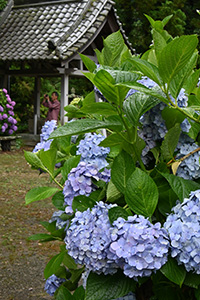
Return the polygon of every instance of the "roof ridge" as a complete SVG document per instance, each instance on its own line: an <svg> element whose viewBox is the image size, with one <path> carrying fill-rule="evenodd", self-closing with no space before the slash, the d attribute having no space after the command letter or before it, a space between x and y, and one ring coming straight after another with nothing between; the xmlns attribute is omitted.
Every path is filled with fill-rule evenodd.
<svg viewBox="0 0 200 300"><path fill-rule="evenodd" d="M85 0L57 0L59 1L55 0L53 0L51 1L49 0L45 2L34 3L28 4L14 5L13 9L24 8L34 7L41 6L53 5L57 4L61 4L73 2L78 2L83 1Z"/></svg>
<svg viewBox="0 0 200 300"><path fill-rule="evenodd" d="M66 38L66 37L70 36L72 32L76 29L81 22L83 17L86 13L91 5L91 3L95 0L84 0L86 3L86 5L84 9L83 10L82 14L80 16L66 32L64 33L63 34L55 43L55 41L51 41L56 47L60 45Z"/></svg>

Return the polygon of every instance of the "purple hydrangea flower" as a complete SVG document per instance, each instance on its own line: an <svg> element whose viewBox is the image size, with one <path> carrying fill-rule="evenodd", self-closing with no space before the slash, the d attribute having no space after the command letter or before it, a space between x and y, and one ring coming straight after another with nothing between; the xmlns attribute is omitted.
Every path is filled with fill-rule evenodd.
<svg viewBox="0 0 200 300"><path fill-rule="evenodd" d="M123 266L123 270L125 275L136 280L140 277L150 276L154 272L162 267L167 261L168 250L169 246L169 242L166 229L162 228L160 223L152 224L147 219L142 216L129 216L127 221L120 217L115 221L113 223L113 230L111 234L112 242L110 246L110 251L114 253L118 258L124 260Z"/></svg>
<svg viewBox="0 0 200 300"><path fill-rule="evenodd" d="M96 179L97 181L102 180L106 182L110 181L110 171L99 172L97 167L96 165L88 164L84 162L80 162L76 168L72 168L72 169L68 175L68 178L65 183L63 191L65 204L67 205L66 210L64 210L68 213L72 213L73 212L72 208L72 204L74 197L81 195L89 196L93 190L94 191L96 189L94 184L92 182L92 178Z"/></svg>
<svg viewBox="0 0 200 300"><path fill-rule="evenodd" d="M200 275L200 189L190 193L190 197L185 199L184 199L183 203L179 203L172 209L172 213L168 216L164 225L169 234L171 246L171 256L177 259L178 264L183 264L188 272L192 271Z"/></svg>
<svg viewBox="0 0 200 300"><path fill-rule="evenodd" d="M2 90L6 95L8 92L4 87Z"/></svg>
<svg viewBox="0 0 200 300"><path fill-rule="evenodd" d="M51 120L53 121L46 121L42 128L40 136L40 141L35 147L33 150L34 153L38 152L40 150L44 149L44 151L46 151L50 149L50 146L53 140L52 139L48 140L48 139L50 135L57 127L57 121L55 120Z"/></svg>
<svg viewBox="0 0 200 300"><path fill-rule="evenodd" d="M176 175L182 177L182 178L191 180L194 179L198 179L200 176L200 167L199 163L200 151L194 153L182 161L177 170ZM189 137L189 136L185 134L181 134L176 150L177 153L176 158L179 159L193 151L199 147L194 141L194 140Z"/></svg>
<svg viewBox="0 0 200 300"><path fill-rule="evenodd" d="M89 207L86 211L82 212L77 211L74 218L72 219L70 227L66 231L66 235L65 239L66 247L70 256L72 256L78 264L85 265L87 270L92 271L98 274L102 273L107 274L114 274L117 270L119 266L118 261L116 255L110 252L109 248L111 241L111 233L112 227L110 223L108 215L108 210L115 205L109 205L102 202L98 202L90 211Z"/></svg>
<svg viewBox="0 0 200 300"><path fill-rule="evenodd" d="M3 119L7 119L8 118L7 114L4 113L2 116Z"/></svg>
<svg viewBox="0 0 200 300"><path fill-rule="evenodd" d="M69 223L69 220L64 221L64 219L63 221L61 217L64 213L65 215L65 212L60 210L59 211L55 211L52 216L50 220L49 219L49 223L51 223L55 221L56 221L56 228L59 229L66 227L68 227Z"/></svg>
<svg viewBox="0 0 200 300"><path fill-rule="evenodd" d="M81 161L83 161L89 164L93 164L97 165L99 170L107 166L108 164L106 160L107 155L110 151L110 148L106 147L103 147L99 146L100 142L104 140L105 138L103 135L94 133L86 133L84 139L80 141L79 145L77 147L78 149L76 153L77 155L81 155Z"/></svg>
<svg viewBox="0 0 200 300"><path fill-rule="evenodd" d="M8 132L9 135L12 135L14 131L11 129L9 129Z"/></svg>
<svg viewBox="0 0 200 300"><path fill-rule="evenodd" d="M0 112L3 112L4 110L4 109L0 104Z"/></svg>
<svg viewBox="0 0 200 300"><path fill-rule="evenodd" d="M54 275L52 275L46 280L45 285L45 291L51 296L53 296L55 292L60 286L62 283L66 281L64 278L60 278L53 274Z"/></svg>

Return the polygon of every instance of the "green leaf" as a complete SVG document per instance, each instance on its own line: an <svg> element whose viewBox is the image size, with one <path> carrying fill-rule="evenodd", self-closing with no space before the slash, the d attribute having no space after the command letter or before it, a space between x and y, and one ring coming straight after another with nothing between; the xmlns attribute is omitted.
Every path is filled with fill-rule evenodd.
<svg viewBox="0 0 200 300"><path fill-rule="evenodd" d="M129 89L134 89L145 94L150 95L154 97L167 104L168 104L168 100L164 97L162 95L160 90L160 93L156 90L151 89L147 88L143 85L139 83L135 82L131 83L133 82L127 82L123 83L120 83L117 85L129 87Z"/></svg>
<svg viewBox="0 0 200 300"><path fill-rule="evenodd" d="M159 56L158 62L158 66L159 72L161 76L164 81L165 82L169 84L173 78L177 75L180 70L185 67L188 62L193 54L197 46L198 42L197 36L195 35L190 35L188 36L184 36L178 37L173 40L169 43L167 45L162 51Z"/></svg>
<svg viewBox="0 0 200 300"><path fill-rule="evenodd" d="M166 45L167 43L165 39L161 33L161 32L158 31L154 29L153 28L152 32L154 44L154 46L155 52L157 57L159 54L163 49Z"/></svg>
<svg viewBox="0 0 200 300"><path fill-rule="evenodd" d="M73 258L65 251L64 252L63 263L69 270L73 270L77 269L77 266Z"/></svg>
<svg viewBox="0 0 200 300"><path fill-rule="evenodd" d="M81 196L78 196L73 199L72 208L74 212L77 210L82 212L88 209L89 208L91 208L97 203L94 201L89 197L83 195L79 195Z"/></svg>
<svg viewBox="0 0 200 300"><path fill-rule="evenodd" d="M196 65L196 64L198 57L198 52L196 51L191 57L190 59L184 68L181 69L175 77L171 80L169 88L171 95L175 98L177 98L181 89L185 83L187 84L190 89L195 87L194 85L190 83L190 87L188 81L193 70Z"/></svg>
<svg viewBox="0 0 200 300"><path fill-rule="evenodd" d="M50 138L57 138L62 136L66 136L79 134L88 132L93 131L97 129L103 128L107 128L116 131L121 131L122 128L122 124L118 117L114 116L111 116L104 121L100 121L95 119L84 119L76 120L72 122L68 123L63 126L58 128L53 132L51 133Z"/></svg>
<svg viewBox="0 0 200 300"><path fill-rule="evenodd" d="M184 285L186 285L196 289L200 286L200 275L198 274L193 273L191 272L187 272L186 275L184 282Z"/></svg>
<svg viewBox="0 0 200 300"><path fill-rule="evenodd" d="M24 151L24 155L27 162L33 167L37 169L41 169L46 171L45 168L45 167L42 163L42 161L38 158L37 154L32 152L26 151Z"/></svg>
<svg viewBox="0 0 200 300"><path fill-rule="evenodd" d="M176 149L177 143L178 143L181 130L180 124L176 124L174 127L169 130L165 136L161 146L161 153L164 159L164 160L168 161L173 158L175 149Z"/></svg>
<svg viewBox="0 0 200 300"><path fill-rule="evenodd" d="M87 282L86 289L86 293L85 300L105 300L116 299L125 295L131 290L134 290L134 288L136 284L133 280L127 277L126 278L122 272L123 271L118 271L118 272L112 275L98 275L94 273L90 272Z"/></svg>
<svg viewBox="0 0 200 300"><path fill-rule="evenodd" d="M55 293L55 299L58 300L74 300L74 298L70 291L65 287L64 286L60 286L58 290L57 289L57 293Z"/></svg>
<svg viewBox="0 0 200 300"><path fill-rule="evenodd" d="M195 88L196 88L200 75L200 69L199 69L195 71L186 79L188 80L184 83L184 87L185 89L187 94L188 94L192 93Z"/></svg>
<svg viewBox="0 0 200 300"><path fill-rule="evenodd" d="M62 191L60 191L55 194L54 195L52 198L52 202L55 207L59 210L64 210L64 195Z"/></svg>
<svg viewBox="0 0 200 300"><path fill-rule="evenodd" d="M71 279L72 283L73 283L77 282L80 278L80 277L82 274L85 268L84 265L82 268L78 268L78 269L72 271L72 274Z"/></svg>
<svg viewBox="0 0 200 300"><path fill-rule="evenodd" d="M109 103L105 102L95 102L97 103L93 103L86 105L88 106L83 106L79 111L84 113L87 114L97 114L105 116L108 115L115 115L117 114L117 110Z"/></svg>
<svg viewBox="0 0 200 300"><path fill-rule="evenodd" d="M111 177L112 181L116 187L120 192L124 194L126 189L127 182L129 178L135 169L135 165L133 160L131 156L126 152L125 151L121 151L117 157L114 160L111 171Z"/></svg>
<svg viewBox="0 0 200 300"><path fill-rule="evenodd" d="M139 57L133 57L130 61L135 67L145 75L151 79L155 82L160 86L162 86L162 80L161 78L157 67L151 63L146 61L146 60L138 58Z"/></svg>
<svg viewBox="0 0 200 300"><path fill-rule="evenodd" d="M28 192L27 193L25 197L25 201L26 205L36 201L42 200L50 197L58 191L59 191L59 189L52 187L37 187L32 189Z"/></svg>
<svg viewBox="0 0 200 300"><path fill-rule="evenodd" d="M79 53L80 56L84 64L88 70L92 73L96 68L97 67L94 61L92 60L87 56Z"/></svg>
<svg viewBox="0 0 200 300"><path fill-rule="evenodd" d="M79 286L75 291L73 294L73 296L75 299L76 300L84 300L85 298L85 291L83 287L84 286Z"/></svg>
<svg viewBox="0 0 200 300"><path fill-rule="evenodd" d="M128 97L124 103L124 107L125 113L128 119L133 126L138 126L139 120L142 115L149 110L159 103L160 103L160 100L154 97L146 95L142 93L134 93L134 94Z"/></svg>
<svg viewBox="0 0 200 300"><path fill-rule="evenodd" d="M125 194L125 199L130 208L134 211L134 213L142 215L146 217L148 217L152 216L154 212L157 205L158 199L158 190L156 185L152 178L145 173L145 172L138 168L135 170L130 177L127 182Z"/></svg>
<svg viewBox="0 0 200 300"><path fill-rule="evenodd" d="M114 202L121 198L124 195L120 192L119 191L113 183L111 179L108 184L106 193L106 197L109 202Z"/></svg>
<svg viewBox="0 0 200 300"><path fill-rule="evenodd" d="M123 208L119 206L115 206L117 207L114 207L110 209L109 209L108 213L110 222L111 224L120 217L126 220L127 220L129 215L127 211Z"/></svg>
<svg viewBox="0 0 200 300"><path fill-rule="evenodd" d="M43 150L39 151L39 156L44 166L49 170L51 174L53 174L56 162L56 156L57 152L56 148L52 148L46 151Z"/></svg>
<svg viewBox="0 0 200 300"><path fill-rule="evenodd" d="M82 102L83 106L83 107L89 105L93 103L95 103L95 94L94 89L93 91L86 95L86 96Z"/></svg>
<svg viewBox="0 0 200 300"><path fill-rule="evenodd" d="M68 158L65 162L62 168L62 169L61 173L64 180L65 181L67 180L68 176L68 175L72 169L73 168L77 167L78 164L80 160L80 156L78 154L77 156L73 156Z"/></svg>
<svg viewBox="0 0 200 300"><path fill-rule="evenodd" d="M28 240L30 240L35 241L40 240L41 242L48 241L56 240L56 238L49 234L42 233L40 234L36 234L29 237L28 236Z"/></svg>
<svg viewBox="0 0 200 300"><path fill-rule="evenodd" d="M182 123L183 121L186 117L184 114L177 110L171 107L165 107L162 111L162 118L164 119L165 123L166 126L168 130L173 127L178 123Z"/></svg>
<svg viewBox="0 0 200 300"><path fill-rule="evenodd" d="M169 257L167 263L159 270L161 271L163 275L165 275L168 279L181 287L184 281L186 275L186 271L184 267L182 265L178 265L177 261L174 259Z"/></svg>
<svg viewBox="0 0 200 300"><path fill-rule="evenodd" d="M123 144L124 139L121 137L122 136L115 133L113 133L109 135L108 134L107 138L104 139L99 145L99 146L106 147L112 147L120 145L122 142ZM122 135L125 135L123 132Z"/></svg>
<svg viewBox="0 0 200 300"><path fill-rule="evenodd" d="M161 174L168 182L173 190L176 194L179 200L183 202L184 198L188 198L191 191L196 191L194 190L200 189L200 184L197 183L193 181L184 179L180 177L170 174L165 173L161 173Z"/></svg>
<svg viewBox="0 0 200 300"><path fill-rule="evenodd" d="M102 51L104 59L103 58L104 63L103 64L105 65L114 67L115 66L120 66L121 61L121 57L123 54L123 53L127 51L127 46L125 45L123 37L119 30L116 32L115 32L110 35L103 41L104 47L103 51ZM117 48L116 46L117 44Z"/></svg>
<svg viewBox="0 0 200 300"><path fill-rule="evenodd" d="M46 279L52 275L56 273L56 272L59 268L63 260L65 253L64 251L56 255L50 260L46 266L44 271L44 275L45 279Z"/></svg>

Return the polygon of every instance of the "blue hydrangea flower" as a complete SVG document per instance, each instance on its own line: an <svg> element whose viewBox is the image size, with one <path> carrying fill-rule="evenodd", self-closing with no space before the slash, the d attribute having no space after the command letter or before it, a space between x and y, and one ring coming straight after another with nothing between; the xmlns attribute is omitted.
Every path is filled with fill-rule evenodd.
<svg viewBox="0 0 200 300"><path fill-rule="evenodd" d="M181 177L185 179L190 179L190 180L194 179L198 179L200 176L200 165L199 163L200 151L198 151L188 157L184 160L182 161L177 170L177 171L176 175ZM195 141L185 134L181 134L176 150L177 153L176 158L179 159L200 147L194 142Z"/></svg>
<svg viewBox="0 0 200 300"><path fill-rule="evenodd" d="M60 210L59 211L55 211L52 216L50 220L49 219L49 223L51 223L55 221L56 221L56 229L61 229L65 227L68 227L69 223L69 220L64 221L64 219L63 221L61 217L65 212Z"/></svg>
<svg viewBox="0 0 200 300"><path fill-rule="evenodd" d="M177 259L178 264L183 264L188 272L192 271L200 275L200 190L196 190L198 191L191 192L189 198L184 199L183 203L179 203L172 209L172 213L168 216L164 225L169 234L171 246L171 256Z"/></svg>
<svg viewBox="0 0 200 300"><path fill-rule="evenodd" d="M73 212L72 208L72 204L74 197L81 195L89 196L96 188L92 181L92 177L93 178L98 181L101 180L108 182L110 179L110 171L106 171L105 169L102 173L98 171L98 169L96 165L88 164L84 162L80 162L76 168L72 168L72 169L68 175L68 178L65 183L63 191L65 204L67 205L66 210L65 208L66 213L71 213Z"/></svg>
<svg viewBox="0 0 200 300"><path fill-rule="evenodd" d="M99 146L100 142L104 140L105 138L103 135L94 133L86 133L84 139L80 141L79 145L77 147L78 149L76 153L77 155L81 155L81 161L83 161L89 164L93 164L97 165L99 170L107 166L108 164L106 160L107 155L110 151L110 148L106 147L103 147Z"/></svg>
<svg viewBox="0 0 200 300"><path fill-rule="evenodd" d="M117 220L113 222L113 231L111 234L112 242L110 246L110 251L114 253L118 258L124 260L123 266L123 270L125 275L136 280L140 277L150 276L154 272L162 267L167 261L168 250L169 246L169 242L166 230L162 228L160 223L152 224L147 219L142 216L129 216L127 221L122 218L118 218Z"/></svg>
<svg viewBox="0 0 200 300"><path fill-rule="evenodd" d="M36 144L35 148L33 150L34 153L38 152L40 150L44 149L44 151L46 151L50 149L50 146L53 140L52 139L48 140L48 139L50 135L57 127L57 122L56 120L52 120L50 121L46 121L42 128L40 136L40 142Z"/></svg>
<svg viewBox="0 0 200 300"><path fill-rule="evenodd" d="M45 285L45 291L51 296L53 296L55 292L59 287L62 283L66 281L64 278L59 278L55 275L54 274L52 275L46 280Z"/></svg>
<svg viewBox="0 0 200 300"><path fill-rule="evenodd" d="M109 219L108 214L108 210L115 205L109 205L102 202L98 202L90 211L89 207L86 211L82 212L77 211L74 218L72 219L70 227L66 231L66 235L65 239L66 247L70 256L72 256L78 264L85 265L87 270L92 271L98 274L102 273L107 274L112 274L116 272L119 266L117 257L109 249L111 241L111 235L110 233L112 229Z"/></svg>

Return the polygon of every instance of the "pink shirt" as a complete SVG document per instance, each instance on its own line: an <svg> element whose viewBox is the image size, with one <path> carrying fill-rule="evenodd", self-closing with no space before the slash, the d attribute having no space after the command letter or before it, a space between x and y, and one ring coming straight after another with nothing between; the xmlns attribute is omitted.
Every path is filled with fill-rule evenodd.
<svg viewBox="0 0 200 300"><path fill-rule="evenodd" d="M43 104L44 106L49 108L47 115L46 122L47 120L49 121L54 120L58 120L58 116L60 111L60 102L57 100L53 101L55 102L47 101L49 102L43 102Z"/></svg>

